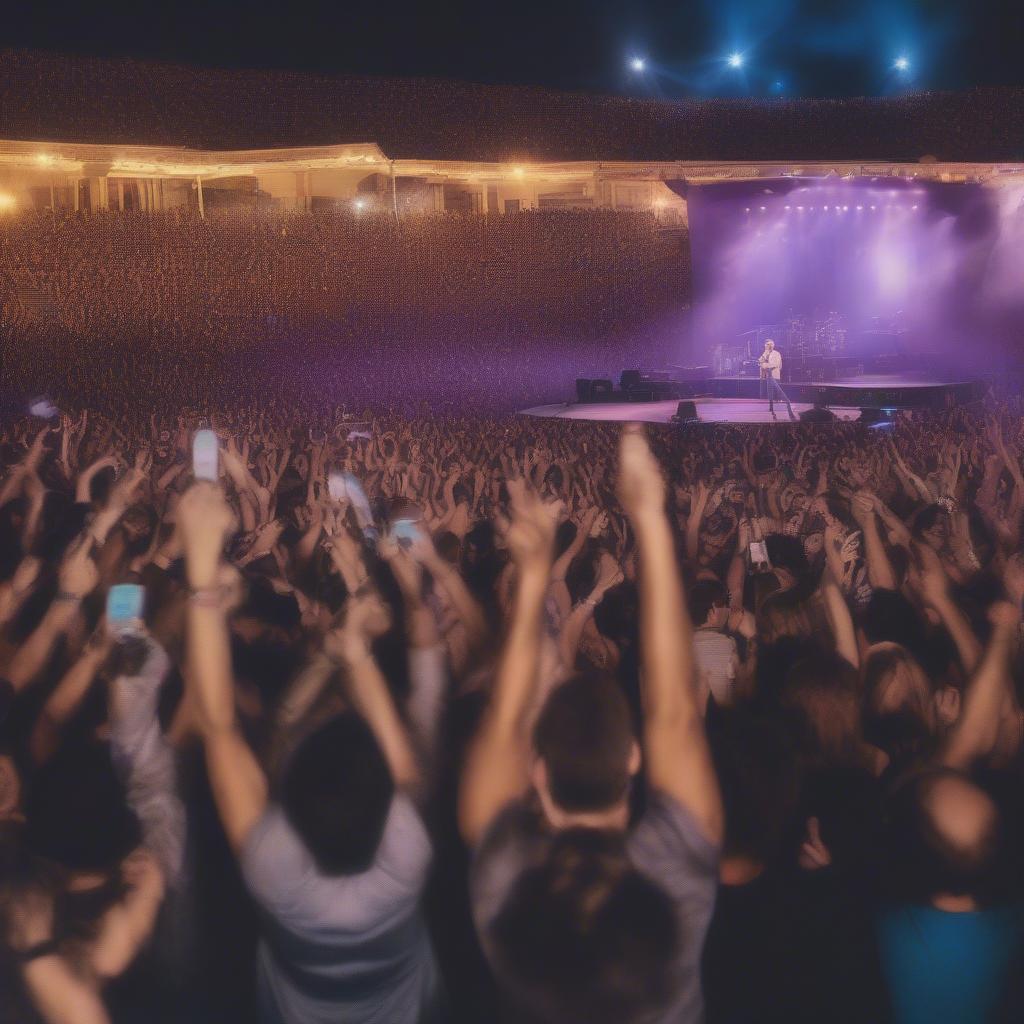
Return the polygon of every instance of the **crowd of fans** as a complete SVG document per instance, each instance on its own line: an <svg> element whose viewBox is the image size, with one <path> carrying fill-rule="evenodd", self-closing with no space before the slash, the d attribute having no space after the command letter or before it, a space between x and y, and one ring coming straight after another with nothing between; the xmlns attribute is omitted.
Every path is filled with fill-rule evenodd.
<svg viewBox="0 0 1024 1024"><path fill-rule="evenodd" d="M265 70L213 70L129 60L109 60L27 52L0 52L0 138L102 143L134 142L218 150L376 142L388 158L497 161L548 160L697 160L718 161L819 159L916 160L927 155L946 161L1015 161L1022 158L1021 89L1009 87L883 97L665 100L567 93L536 87L487 85L431 79L315 75Z"/></svg>
<svg viewBox="0 0 1024 1024"><path fill-rule="evenodd" d="M0 444L0 997L4 1022L486 1022L1019 1021L1022 716L1019 693L1024 422L1019 401L902 416L888 432L848 423L651 430L526 417L430 416L311 417L268 391L258 401L199 411L84 409L7 423ZM219 436L219 481L193 479L193 433L206 427ZM145 609L126 625L105 602L113 585L144 586Z"/></svg>
<svg viewBox="0 0 1024 1024"><path fill-rule="evenodd" d="M92 405L119 400L125 386L148 402L205 403L259 397L270 374L281 388L293 384L294 400L376 401L390 394L437 404L485 401L491 408L511 409L572 394L574 377L663 359L678 343L689 295L689 247L685 235L661 232L652 214L594 210L559 210L488 216L416 216L397 222L388 214L225 212L201 220L184 209L160 214L25 214L0 220L0 354L8 387L16 393L66 392L66 381L74 381L73 401Z"/></svg>

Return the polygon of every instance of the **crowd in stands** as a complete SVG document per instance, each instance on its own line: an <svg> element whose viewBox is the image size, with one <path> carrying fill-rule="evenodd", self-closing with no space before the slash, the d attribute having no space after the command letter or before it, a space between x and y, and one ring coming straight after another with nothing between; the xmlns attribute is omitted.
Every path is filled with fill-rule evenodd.
<svg viewBox="0 0 1024 1024"><path fill-rule="evenodd" d="M834 159L886 161L934 157L943 161L1015 161L1022 158L1022 91L1018 88L989 88L957 93L919 93L889 97L662 100L566 93L538 87L484 85L431 79L315 75L265 70L210 70L164 64L11 51L0 53L0 138L117 144L127 141L215 150L375 142L389 158L495 161L624 160L767 160Z"/></svg>
<svg viewBox="0 0 1024 1024"><path fill-rule="evenodd" d="M186 210L154 214L25 214L0 220L0 351L7 387L20 393L61 392L74 380L74 403L118 402L126 385L149 402L183 401L187 404L258 397L268 374L294 389L294 400L372 401L385 393L434 403L486 401L492 409L565 399L576 376L666 359L665 353L677 348L689 296L689 247L685 235L663 232L649 213L569 209L490 216L416 216L397 221L388 214L349 212L290 213L222 211L203 220Z"/></svg>
<svg viewBox="0 0 1024 1024"><path fill-rule="evenodd" d="M492 1022L973 1022L1020 1020L1022 715L1020 657L1024 421L1019 400L900 417L888 432L853 423L641 429L574 421L466 415L314 417L280 399L269 378L262 399L206 409L147 408L126 392L119 408L70 407L49 419L8 419L0 443L0 1018L6 1022ZM217 481L194 478L193 434L210 427L219 442ZM111 587L141 584L146 605L127 617L107 603ZM125 276L116 282L148 316L172 314Z"/></svg>

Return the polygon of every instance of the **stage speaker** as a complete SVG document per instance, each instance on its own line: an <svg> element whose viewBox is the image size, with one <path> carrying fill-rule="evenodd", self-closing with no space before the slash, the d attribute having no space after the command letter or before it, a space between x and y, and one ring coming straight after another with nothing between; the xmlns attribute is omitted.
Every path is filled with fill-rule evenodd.
<svg viewBox="0 0 1024 1024"><path fill-rule="evenodd" d="M588 403L604 401L611 401L613 393L613 382L609 379L576 378L576 387L577 403Z"/></svg>
<svg viewBox="0 0 1024 1024"><path fill-rule="evenodd" d="M676 413L672 421L679 423L690 423L699 422L699 418L697 412L695 404L692 400L682 400L678 404Z"/></svg>

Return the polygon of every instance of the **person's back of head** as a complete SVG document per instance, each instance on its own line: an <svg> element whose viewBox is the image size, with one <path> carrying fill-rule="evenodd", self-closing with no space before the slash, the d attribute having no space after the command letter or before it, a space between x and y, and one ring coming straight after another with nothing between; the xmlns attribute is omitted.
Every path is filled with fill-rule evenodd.
<svg viewBox="0 0 1024 1024"><path fill-rule="evenodd" d="M717 618L723 617L717 613L728 611L728 592L725 586L717 579L701 579L691 587L688 599L692 620L695 626L711 625L719 629L725 622L708 621L714 612Z"/></svg>
<svg viewBox="0 0 1024 1024"><path fill-rule="evenodd" d="M590 829L570 829L559 834L546 860L521 875L487 936L501 980L516 1006L536 1020L558 1024L621 1024L648 1019L671 1000L675 985L674 968L681 938L670 900L655 883L631 867L626 854L623 835Z"/></svg>
<svg viewBox="0 0 1024 1024"><path fill-rule="evenodd" d="M998 903L1009 895L1007 852L998 810L993 798L964 774L952 769L938 768L906 778L893 793L886 817L886 862L890 896L897 901L940 906L948 899L958 900L964 909L981 909Z"/></svg>
<svg viewBox="0 0 1024 1024"><path fill-rule="evenodd" d="M759 642L766 644L777 643L785 638L800 639L809 639L822 635L823 616L820 611L798 587L786 590L778 590L770 594L761 602L756 614Z"/></svg>
<svg viewBox="0 0 1024 1024"><path fill-rule="evenodd" d="M782 852L787 830L793 823L800 793L800 771L794 737L783 716L777 713L759 714L745 708L719 710L708 735L725 813L724 857L746 857L764 867L772 864Z"/></svg>
<svg viewBox="0 0 1024 1024"><path fill-rule="evenodd" d="M861 747L860 705L856 670L836 652L811 651L791 666L779 697L783 706L795 713L803 730L806 754L813 763L834 763L856 759Z"/></svg>
<svg viewBox="0 0 1024 1024"><path fill-rule="evenodd" d="M283 780L282 803L285 814L322 872L329 875L357 874L368 869L372 864L381 840L394 793L394 783L384 756L373 734L363 719L354 712L346 712L333 718L301 742L289 759Z"/></svg>
<svg viewBox="0 0 1024 1024"><path fill-rule="evenodd" d="M535 726L534 747L546 770L546 787L554 803L564 812L603 812L626 798L634 766L632 762L635 743L629 706L619 686L613 678L600 672L578 674L553 691L546 701Z"/></svg>
<svg viewBox="0 0 1024 1024"><path fill-rule="evenodd" d="M943 723L941 712L945 705L929 677L912 653L900 644L886 642L875 644L868 650L863 663L863 719L866 737L898 764L928 751L936 741Z"/></svg>
<svg viewBox="0 0 1024 1024"><path fill-rule="evenodd" d="M127 803L125 788L114 770L109 744L88 740L66 744L32 777L26 802L27 840L34 853L74 871L89 872L111 872L142 840L140 823Z"/></svg>

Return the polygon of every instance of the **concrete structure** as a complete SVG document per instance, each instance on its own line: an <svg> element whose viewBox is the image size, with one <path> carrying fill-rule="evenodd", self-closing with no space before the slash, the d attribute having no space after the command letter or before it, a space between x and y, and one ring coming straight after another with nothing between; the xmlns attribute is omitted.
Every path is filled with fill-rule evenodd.
<svg viewBox="0 0 1024 1024"><path fill-rule="evenodd" d="M820 161L710 162L705 161L512 163L391 159L374 143L280 149L207 151L175 147L62 143L0 140L0 209L147 210L192 207L201 215L220 207L311 209L338 206L391 211L397 215L444 212L498 214L522 210L573 207L653 211L668 224L684 224L687 204L663 183L683 178L696 182L779 177L783 174L897 176L936 180L981 182L991 185L1024 184L1024 166L1012 164Z"/></svg>

